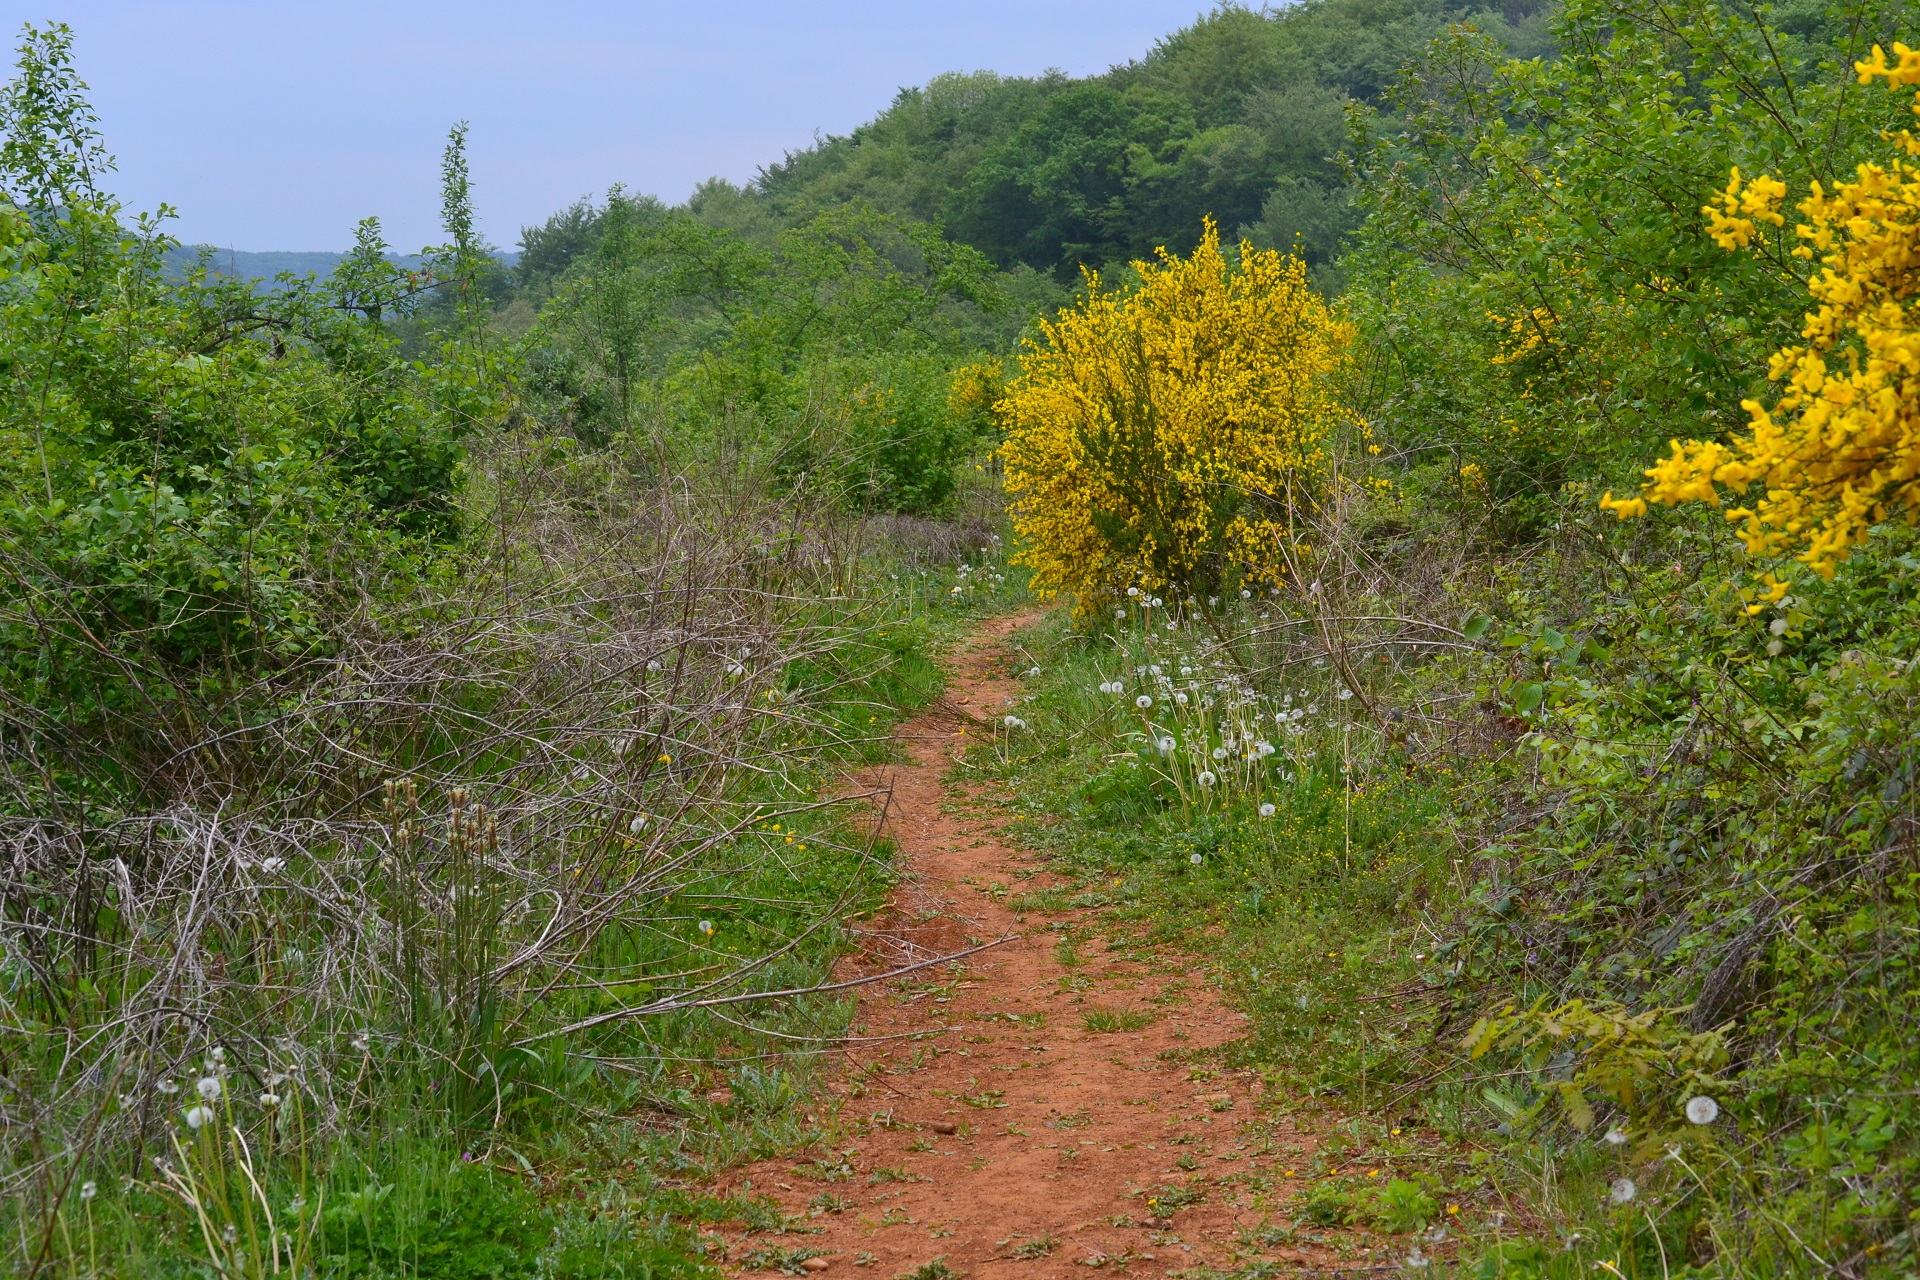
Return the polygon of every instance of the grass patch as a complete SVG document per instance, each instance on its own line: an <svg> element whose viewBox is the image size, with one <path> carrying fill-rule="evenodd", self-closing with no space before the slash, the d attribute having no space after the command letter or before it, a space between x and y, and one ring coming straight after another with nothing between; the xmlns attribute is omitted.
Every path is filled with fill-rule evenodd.
<svg viewBox="0 0 1920 1280"><path fill-rule="evenodd" d="M1096 1033L1113 1033L1138 1031L1150 1025L1154 1019L1152 1013L1136 1009L1093 1009L1082 1014L1082 1025L1088 1031Z"/></svg>

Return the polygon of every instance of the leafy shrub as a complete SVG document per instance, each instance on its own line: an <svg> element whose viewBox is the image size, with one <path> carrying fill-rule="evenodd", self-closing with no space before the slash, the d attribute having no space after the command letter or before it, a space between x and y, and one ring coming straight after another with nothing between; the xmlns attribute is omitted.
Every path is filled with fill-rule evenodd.
<svg viewBox="0 0 1920 1280"><path fill-rule="evenodd" d="M1072 590L1083 609L1103 608L1130 586L1171 596L1219 594L1230 580L1264 587L1281 581L1296 529L1328 483L1328 436L1347 419L1330 379L1343 360L1351 332L1309 287L1302 262L1243 243L1235 266L1221 253L1217 229L1209 222L1200 244L1187 259L1163 251L1156 262L1134 264L1141 281L1133 289L1103 290L1091 275L1088 299L1041 327L1022 355L1022 371L998 406L1008 438L1002 449L1015 526L1027 543L1015 560L1034 568L1033 588L1044 598Z"/></svg>

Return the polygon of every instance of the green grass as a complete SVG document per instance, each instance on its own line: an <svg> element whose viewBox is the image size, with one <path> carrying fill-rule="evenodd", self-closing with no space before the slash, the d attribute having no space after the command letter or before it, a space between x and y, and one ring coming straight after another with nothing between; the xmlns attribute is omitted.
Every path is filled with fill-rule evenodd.
<svg viewBox="0 0 1920 1280"><path fill-rule="evenodd" d="M1129 1009L1093 1009L1082 1014L1082 1025L1087 1031L1098 1033L1112 1033L1138 1031L1153 1023L1153 1015L1143 1010Z"/></svg>

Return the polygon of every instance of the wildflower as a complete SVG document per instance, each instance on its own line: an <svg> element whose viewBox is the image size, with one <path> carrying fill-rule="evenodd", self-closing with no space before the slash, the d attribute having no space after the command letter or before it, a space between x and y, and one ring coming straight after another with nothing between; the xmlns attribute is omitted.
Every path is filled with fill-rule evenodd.
<svg viewBox="0 0 1920 1280"><path fill-rule="evenodd" d="M1704 1126L1713 1123L1718 1117L1720 1109L1716 1101L1701 1094L1690 1099L1685 1106L1685 1113L1689 1121L1696 1125Z"/></svg>
<svg viewBox="0 0 1920 1280"><path fill-rule="evenodd" d="M1013 715L1004 716L1004 725L1009 729L1022 729L1026 727L1026 722L1022 719Z"/></svg>
<svg viewBox="0 0 1920 1280"><path fill-rule="evenodd" d="M1626 1204L1634 1199L1637 1193L1637 1186L1630 1178L1620 1177L1612 1181L1609 1190L1609 1199L1613 1204L1618 1205Z"/></svg>
<svg viewBox="0 0 1920 1280"><path fill-rule="evenodd" d="M736 662L731 662L727 664L726 671L729 676L736 679L742 678L746 673L746 669L743 664Z"/></svg>
<svg viewBox="0 0 1920 1280"><path fill-rule="evenodd" d="M350 1042L352 1048L355 1052L364 1053L368 1052L370 1045L370 1034L368 1030L362 1029L355 1033Z"/></svg>
<svg viewBox="0 0 1920 1280"><path fill-rule="evenodd" d="M1128 586L1127 591L1128 597L1136 598L1140 596L1141 592L1137 586Z"/></svg>
<svg viewBox="0 0 1920 1280"><path fill-rule="evenodd" d="M1344 687L1338 691L1338 698L1343 701L1351 699L1354 695L1352 690Z"/></svg>
<svg viewBox="0 0 1920 1280"><path fill-rule="evenodd" d="M97 1196L97 1184L90 1180L83 1183L79 1191L80 1198L83 1202L90 1201Z"/></svg>
<svg viewBox="0 0 1920 1280"><path fill-rule="evenodd" d="M1042 674L1041 669L1037 665L1028 669L1026 675L1030 678L1037 678Z"/></svg>
<svg viewBox="0 0 1920 1280"><path fill-rule="evenodd" d="M1605 1135L1604 1140L1609 1145L1616 1146L1623 1145L1628 1140L1625 1132L1616 1126L1610 1128Z"/></svg>
<svg viewBox="0 0 1920 1280"><path fill-rule="evenodd" d="M642 832L648 821L648 815L643 813L635 815L628 825L630 833L637 836Z"/></svg>
<svg viewBox="0 0 1920 1280"><path fill-rule="evenodd" d="M1189 697L1187 693L1183 692L1176 692L1174 695L1174 701L1181 706L1185 706L1189 704Z"/></svg>
<svg viewBox="0 0 1920 1280"><path fill-rule="evenodd" d="M1215 747L1212 752L1212 758L1216 761L1223 761L1226 757L1228 753L1225 747Z"/></svg>
<svg viewBox="0 0 1920 1280"><path fill-rule="evenodd" d="M197 1131L215 1118L213 1110L209 1107L202 1105L197 1105L187 1110L184 1117L185 1121L190 1129Z"/></svg>
<svg viewBox="0 0 1920 1280"><path fill-rule="evenodd" d="M1163 674L1162 667L1158 664L1150 664L1148 668L1149 674L1157 678Z"/></svg>
<svg viewBox="0 0 1920 1280"><path fill-rule="evenodd" d="M1258 814L1263 818L1272 818L1276 812L1276 806L1270 802L1260 804Z"/></svg>
<svg viewBox="0 0 1920 1280"><path fill-rule="evenodd" d="M207 1101L217 1100L222 1094L222 1084L218 1076L207 1076L199 1079L197 1083L196 1090L200 1097Z"/></svg>
<svg viewBox="0 0 1920 1280"><path fill-rule="evenodd" d="M1198 776L1197 781L1199 786L1203 788L1209 788L1213 786L1217 780L1215 775L1210 771L1202 771Z"/></svg>
<svg viewBox="0 0 1920 1280"><path fill-rule="evenodd" d="M270 1092L263 1092L259 1098L260 1105L264 1108L271 1109L277 1108L282 1100L280 1095Z"/></svg>
<svg viewBox="0 0 1920 1280"><path fill-rule="evenodd" d="M1142 694L1136 697L1135 702L1136 707L1143 710L1148 709L1153 705L1153 700L1150 695Z"/></svg>
<svg viewBox="0 0 1920 1280"><path fill-rule="evenodd" d="M259 865L261 871L268 874L277 874L285 868L285 860L276 856L270 856L262 859Z"/></svg>
<svg viewBox="0 0 1920 1280"><path fill-rule="evenodd" d="M1124 607L1116 606L1114 610L1114 615L1117 620L1124 620L1126 616L1126 611Z"/></svg>
<svg viewBox="0 0 1920 1280"><path fill-rule="evenodd" d="M172 1095L178 1093L180 1087L178 1082L168 1079L162 1079L156 1082L156 1090L164 1095Z"/></svg>
<svg viewBox="0 0 1920 1280"><path fill-rule="evenodd" d="M1159 738L1157 745L1159 750L1163 754L1170 754L1175 748L1177 744L1175 739L1169 736Z"/></svg>
<svg viewBox="0 0 1920 1280"><path fill-rule="evenodd" d="M1196 852L1191 854L1189 860L1192 865L1201 865L1204 861L1203 857L1200 853Z"/></svg>
<svg viewBox="0 0 1920 1280"><path fill-rule="evenodd" d="M1254 743L1256 753L1260 758L1264 759L1274 754L1276 749L1272 743L1264 740L1259 740Z"/></svg>
<svg viewBox="0 0 1920 1280"><path fill-rule="evenodd" d="M1156 596L1151 599L1150 603L1151 607L1158 608L1163 607L1163 602L1161 598Z"/></svg>
<svg viewBox="0 0 1920 1280"><path fill-rule="evenodd" d="M1251 590L1243 588L1240 593L1241 598L1244 600L1249 600L1252 596Z"/></svg>
<svg viewBox="0 0 1920 1280"><path fill-rule="evenodd" d="M709 919L702 919L697 926L700 932L704 935L711 937L715 930L715 924Z"/></svg>

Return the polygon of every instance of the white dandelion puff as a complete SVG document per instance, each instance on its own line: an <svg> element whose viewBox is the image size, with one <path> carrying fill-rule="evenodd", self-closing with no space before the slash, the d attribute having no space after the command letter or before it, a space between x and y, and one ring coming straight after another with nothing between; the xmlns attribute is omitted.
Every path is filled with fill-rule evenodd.
<svg viewBox="0 0 1920 1280"><path fill-rule="evenodd" d="M1636 1184L1629 1178L1625 1177L1616 1178L1610 1185L1609 1192L1609 1200L1616 1205L1625 1204L1633 1200L1637 1194Z"/></svg>
<svg viewBox="0 0 1920 1280"><path fill-rule="evenodd" d="M189 1128L196 1131L214 1119L214 1113L211 1108L203 1105L197 1105L187 1110L184 1117Z"/></svg>
<svg viewBox="0 0 1920 1280"><path fill-rule="evenodd" d="M1276 806L1270 802L1262 803L1259 807L1259 815L1263 818L1269 818L1273 817L1276 811Z"/></svg>
<svg viewBox="0 0 1920 1280"><path fill-rule="evenodd" d="M1160 738L1157 745L1159 750L1163 755L1172 753L1177 744L1174 738L1169 736Z"/></svg>
<svg viewBox="0 0 1920 1280"><path fill-rule="evenodd" d="M1628 1139L1627 1134L1617 1126L1609 1129L1604 1136L1604 1140L1608 1145L1617 1146L1625 1144Z"/></svg>
<svg viewBox="0 0 1920 1280"><path fill-rule="evenodd" d="M1198 776L1197 781L1199 786L1203 788L1210 788L1216 783L1216 776L1210 771L1202 771Z"/></svg>
<svg viewBox="0 0 1920 1280"><path fill-rule="evenodd" d="M1140 589L1136 586L1130 586L1127 590L1128 597L1137 598L1141 595Z"/></svg>
<svg viewBox="0 0 1920 1280"><path fill-rule="evenodd" d="M1190 700L1188 694L1182 691L1174 693L1174 700L1178 705L1183 706L1188 705Z"/></svg>
<svg viewBox="0 0 1920 1280"><path fill-rule="evenodd" d="M1714 1099L1700 1094L1690 1099L1685 1106L1685 1113L1689 1121L1696 1125L1707 1125L1713 1123L1720 1115L1720 1107Z"/></svg>
<svg viewBox="0 0 1920 1280"><path fill-rule="evenodd" d="M1136 707L1143 710L1151 708L1153 704L1153 700L1151 696L1146 694L1142 694L1136 697L1135 702Z"/></svg>
<svg viewBox="0 0 1920 1280"><path fill-rule="evenodd" d="M201 1098L207 1101L217 1100L222 1094L222 1081L216 1076L207 1076L199 1079L196 1086L196 1091Z"/></svg>
<svg viewBox="0 0 1920 1280"><path fill-rule="evenodd" d="M98 1188L94 1181L89 1180L83 1183L79 1192L80 1197L83 1202L90 1201L96 1197Z"/></svg>
<svg viewBox="0 0 1920 1280"><path fill-rule="evenodd" d="M1194 865L1201 865L1204 860L1203 855L1197 852L1190 855L1189 862Z"/></svg>
<svg viewBox="0 0 1920 1280"><path fill-rule="evenodd" d="M1224 761L1228 753L1226 747L1215 747L1212 752L1212 758L1216 761Z"/></svg>

